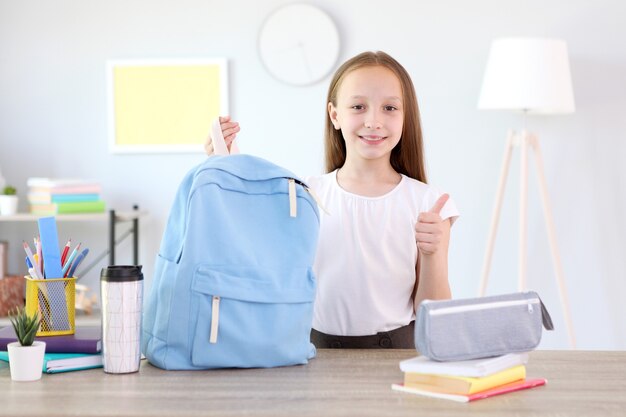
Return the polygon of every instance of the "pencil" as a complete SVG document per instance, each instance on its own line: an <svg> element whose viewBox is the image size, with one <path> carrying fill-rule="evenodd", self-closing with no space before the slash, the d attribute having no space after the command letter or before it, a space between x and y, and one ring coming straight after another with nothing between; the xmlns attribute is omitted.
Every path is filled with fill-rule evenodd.
<svg viewBox="0 0 626 417"><path fill-rule="evenodd" d="M63 250L61 257L61 263L64 267L67 256L67 255L69 251L71 243L71 237L67 242Z"/></svg>
<svg viewBox="0 0 626 417"><path fill-rule="evenodd" d="M31 263L32 264L36 274L36 279L43 279L43 275L39 269L39 267L35 261L34 262L34 257L32 252L28 244L24 241L23 242L23 246L26 253Z"/></svg>

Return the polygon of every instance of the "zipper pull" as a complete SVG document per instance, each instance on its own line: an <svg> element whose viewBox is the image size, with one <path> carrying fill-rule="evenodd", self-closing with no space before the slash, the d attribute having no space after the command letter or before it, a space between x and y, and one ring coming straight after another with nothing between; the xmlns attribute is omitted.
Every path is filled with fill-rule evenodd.
<svg viewBox="0 0 626 417"><path fill-rule="evenodd" d="M316 203L318 207L322 209L327 215L330 215L330 213L322 204L319 198L313 190L307 186L304 187L304 188L311 196Z"/></svg>
<svg viewBox="0 0 626 417"><path fill-rule="evenodd" d="M219 312L220 296L213 296L212 301L212 309L210 333L210 337L209 342L213 344L217 343L218 332L219 316Z"/></svg>
<svg viewBox="0 0 626 417"><path fill-rule="evenodd" d="M539 298L542 315L542 321L543 325L546 330L554 330L554 326L550 315L547 309L541 300Z"/></svg>
<svg viewBox="0 0 626 417"><path fill-rule="evenodd" d="M295 184L295 180L293 178L289 178L288 181L289 207L290 205L290 217L296 217L297 215L297 196Z"/></svg>
<svg viewBox="0 0 626 417"><path fill-rule="evenodd" d="M304 183L298 180L289 178L291 179L288 181L296 183L303 187L304 190L309 193L309 194L313 199L319 208L323 211L328 215L330 215L330 213L322 204L319 198L313 190ZM296 216L291 216L294 217ZM294 186L295 187L295 183ZM295 188L294 189L295 192Z"/></svg>

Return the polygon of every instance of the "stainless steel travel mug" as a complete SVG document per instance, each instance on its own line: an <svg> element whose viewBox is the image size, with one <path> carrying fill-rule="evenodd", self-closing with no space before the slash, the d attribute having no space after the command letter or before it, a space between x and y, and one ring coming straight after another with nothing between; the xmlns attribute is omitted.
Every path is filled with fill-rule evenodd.
<svg viewBox="0 0 626 417"><path fill-rule="evenodd" d="M104 371L108 373L131 373L139 370L141 352L140 347L141 324L143 295L143 274L140 266L110 266L102 269L101 274L102 337L102 350Z"/></svg>

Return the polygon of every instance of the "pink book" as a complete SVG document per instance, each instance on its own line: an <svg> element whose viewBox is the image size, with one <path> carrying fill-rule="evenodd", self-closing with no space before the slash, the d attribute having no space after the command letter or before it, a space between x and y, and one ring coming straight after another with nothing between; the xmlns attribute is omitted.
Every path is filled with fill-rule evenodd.
<svg viewBox="0 0 626 417"><path fill-rule="evenodd" d="M44 195L48 196L52 194L56 195L61 194L99 194L102 192L102 188L100 184L94 184L74 185L51 186L47 186L42 187L34 186L29 188L29 193L35 195Z"/></svg>
<svg viewBox="0 0 626 417"><path fill-rule="evenodd" d="M483 391L468 395L450 394L431 391L410 387L407 387L402 384L392 384L392 389L403 392L443 399L446 399L459 402L469 402L507 393L511 392L535 387L544 385L548 382L542 378L537 378L533 379L527 379L514 382L496 387Z"/></svg>

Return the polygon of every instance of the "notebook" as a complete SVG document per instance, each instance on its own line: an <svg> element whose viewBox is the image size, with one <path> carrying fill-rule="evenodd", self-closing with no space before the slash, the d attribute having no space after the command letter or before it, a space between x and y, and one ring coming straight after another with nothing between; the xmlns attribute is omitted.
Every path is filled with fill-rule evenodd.
<svg viewBox="0 0 626 417"><path fill-rule="evenodd" d="M45 353L44 355L43 372L49 374L73 371L103 367L102 355L98 354L70 353ZM0 351L0 360L7 362L9 362L8 351Z"/></svg>
<svg viewBox="0 0 626 417"><path fill-rule="evenodd" d="M75 328L75 334L71 335L36 337L36 340L46 342L46 353L90 353L92 354L101 352L101 328L98 324L93 326L80 326ZM6 351L8 343L18 341L12 325L11 325L0 330L0 351Z"/></svg>
<svg viewBox="0 0 626 417"><path fill-rule="evenodd" d="M424 356L420 356L402 361L400 363L400 369L404 372L458 376L475 377L484 377L518 365L525 365L528 361L528 353L512 353L506 355L482 359L478 359L461 361L451 361L441 362L432 360Z"/></svg>
<svg viewBox="0 0 626 417"><path fill-rule="evenodd" d="M467 395L482 391L506 384L516 381L523 380L526 376L525 365L520 365L483 377L448 376L448 375L411 373L405 373L404 385L408 387L413 387L454 394Z"/></svg>
<svg viewBox="0 0 626 417"><path fill-rule="evenodd" d="M450 394L431 391L411 387L407 387L402 384L392 384L392 389L398 391L424 396L461 402L469 402L507 393L531 388L544 385L548 382L542 378L536 378L534 379L528 379L515 382L472 394L468 395Z"/></svg>

